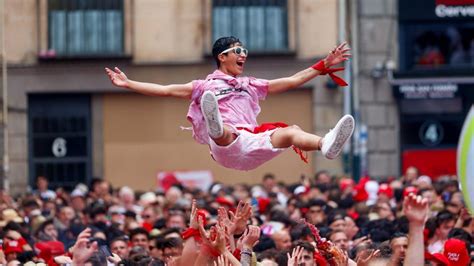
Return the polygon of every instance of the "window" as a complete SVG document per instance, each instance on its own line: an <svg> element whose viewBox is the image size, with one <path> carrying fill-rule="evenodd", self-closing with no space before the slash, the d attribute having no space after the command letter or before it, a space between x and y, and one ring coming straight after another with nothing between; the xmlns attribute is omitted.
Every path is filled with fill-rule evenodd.
<svg viewBox="0 0 474 266"><path fill-rule="evenodd" d="M92 157L91 146L91 114L90 95L76 94L65 95L57 94L31 94L28 99L28 120L29 164L30 184L33 185L37 176L46 176L48 179L52 188L62 187L67 189L71 189L79 183L87 183L91 178Z"/></svg>
<svg viewBox="0 0 474 266"><path fill-rule="evenodd" d="M56 57L105 56L115 56L123 54L124 33L123 18L123 0L49 0L48 5L48 30L49 36L48 49L54 53Z"/></svg>
<svg viewBox="0 0 474 266"><path fill-rule="evenodd" d="M405 65L406 70L420 70L441 69L445 70L468 69L474 66L474 23L419 23L417 24L409 24L404 26L402 31L404 32L402 48L402 54L406 60Z"/></svg>
<svg viewBox="0 0 474 266"><path fill-rule="evenodd" d="M283 52L288 50L287 0L213 0L213 14L212 19L213 27L212 36L214 41L220 37L232 35L240 39L247 48L252 52Z"/></svg>

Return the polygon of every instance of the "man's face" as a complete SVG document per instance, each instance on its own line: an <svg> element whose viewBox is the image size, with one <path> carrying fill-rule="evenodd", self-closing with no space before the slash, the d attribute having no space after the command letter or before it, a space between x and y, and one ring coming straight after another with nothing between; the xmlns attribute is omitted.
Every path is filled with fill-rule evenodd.
<svg viewBox="0 0 474 266"><path fill-rule="evenodd" d="M378 214L380 219L389 219L393 218L393 214L390 207L387 203L379 203L377 206L377 214Z"/></svg>
<svg viewBox="0 0 474 266"><path fill-rule="evenodd" d="M124 259L128 258L129 250L126 242L122 241L116 241L111 244L111 251L116 254L121 258Z"/></svg>
<svg viewBox="0 0 474 266"><path fill-rule="evenodd" d="M402 259L405 257L405 253L408 246L408 238L404 236L400 237L398 237L393 239L390 243L390 246L392 250L393 254L395 254L395 256Z"/></svg>
<svg viewBox="0 0 474 266"><path fill-rule="evenodd" d="M345 232L349 239L351 239L356 235L359 230L358 226L357 226L352 218L346 216L345 219L346 223L346 227Z"/></svg>
<svg viewBox="0 0 474 266"><path fill-rule="evenodd" d="M148 239L146 235L142 234L135 234L131 240L133 246L140 246L144 248L144 249L148 251L149 249L148 243Z"/></svg>
<svg viewBox="0 0 474 266"><path fill-rule="evenodd" d="M286 231L280 231L276 233L275 232L272 238L273 238L277 250L288 250L291 246L291 238L288 232Z"/></svg>
<svg viewBox="0 0 474 266"><path fill-rule="evenodd" d="M40 177L42 178L38 178L37 182L37 186L39 190L46 190L48 186L48 180L47 182L46 178Z"/></svg>
<svg viewBox="0 0 474 266"><path fill-rule="evenodd" d="M318 184L329 184L331 181L331 177L326 173L320 173L322 174L318 175L317 180Z"/></svg>
<svg viewBox="0 0 474 266"><path fill-rule="evenodd" d="M316 266L316 264L314 260L313 254L309 251L305 249L304 248L302 254L300 264L297 265L306 266Z"/></svg>
<svg viewBox="0 0 474 266"><path fill-rule="evenodd" d="M344 231L346 228L346 224L345 220L341 219L338 219L331 223L330 228L333 230L340 230Z"/></svg>
<svg viewBox="0 0 474 266"><path fill-rule="evenodd" d="M330 238L330 241L339 248L344 251L348 251L348 239L345 233L343 232L339 232L332 234Z"/></svg>
<svg viewBox="0 0 474 266"><path fill-rule="evenodd" d="M58 235L58 231L57 230L53 224L51 224L47 225L44 229L44 233L50 237L54 239L57 239Z"/></svg>
<svg viewBox="0 0 474 266"><path fill-rule="evenodd" d="M85 209L86 206L85 201L83 197L82 197L77 196L72 198L71 203L72 208L77 211L81 211Z"/></svg>
<svg viewBox="0 0 474 266"><path fill-rule="evenodd" d="M226 73L233 76L237 76L241 74L242 74L247 57L244 53L236 54L235 50L231 50L231 51L225 53L218 56L219 59L221 64L219 68L221 70L225 73ZM230 46L232 47L241 47L243 48L240 43L236 43L232 45Z"/></svg>
<svg viewBox="0 0 474 266"><path fill-rule="evenodd" d="M60 212L60 219L62 222L67 223L73 219L75 215L74 210L70 207L63 207Z"/></svg>
<svg viewBox="0 0 474 266"><path fill-rule="evenodd" d="M264 188L267 192L271 192L275 186L276 184L274 179L270 178L266 178L263 182L263 186Z"/></svg>
<svg viewBox="0 0 474 266"><path fill-rule="evenodd" d="M183 217L180 215L172 215L174 216L170 216L166 224L167 227L170 228L175 228L182 229L186 227Z"/></svg>
<svg viewBox="0 0 474 266"><path fill-rule="evenodd" d="M436 231L437 233L439 238L443 239L447 239L448 237L449 232L454 226L455 225L455 221L454 220L451 220L444 222L438 227Z"/></svg>
<svg viewBox="0 0 474 266"><path fill-rule="evenodd" d="M326 218L323 208L320 206L312 206L308 209L307 216L308 222L309 222L316 225L324 222Z"/></svg>
<svg viewBox="0 0 474 266"><path fill-rule="evenodd" d="M412 167L408 167L410 168L407 168L405 175L407 181L412 181L416 180L418 176L418 172L416 168Z"/></svg>
<svg viewBox="0 0 474 266"><path fill-rule="evenodd" d="M149 247L150 255L154 258L159 259L163 259L163 250L157 248L156 246L156 242L155 240L151 240L150 242L149 240Z"/></svg>

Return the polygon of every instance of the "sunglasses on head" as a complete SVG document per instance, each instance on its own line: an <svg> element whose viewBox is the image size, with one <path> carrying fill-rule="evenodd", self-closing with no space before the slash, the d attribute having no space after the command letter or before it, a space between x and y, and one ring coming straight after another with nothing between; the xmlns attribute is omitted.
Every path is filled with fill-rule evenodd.
<svg viewBox="0 0 474 266"><path fill-rule="evenodd" d="M247 56L248 54L248 50L242 47L236 46L237 47L232 47L225 50L220 53L221 54L228 53L226 52L232 51L236 54L240 56L244 56L243 55Z"/></svg>

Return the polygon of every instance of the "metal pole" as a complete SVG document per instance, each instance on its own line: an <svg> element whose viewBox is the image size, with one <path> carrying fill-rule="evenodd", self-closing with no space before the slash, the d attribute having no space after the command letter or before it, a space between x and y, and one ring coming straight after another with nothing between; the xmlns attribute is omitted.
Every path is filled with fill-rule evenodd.
<svg viewBox="0 0 474 266"><path fill-rule="evenodd" d="M344 76L344 80L348 81L349 85L343 89L343 114L351 114L352 110L352 103L351 96L352 85L350 81L352 76L351 69L351 65L349 60L344 62L344 69L345 67ZM346 0L339 0L338 5L338 9L339 13L338 18L338 43L343 43L341 42L347 41L347 5ZM343 167L344 173L350 173L350 169L352 169L352 150L351 143L347 143L344 147L343 154Z"/></svg>
<svg viewBox="0 0 474 266"><path fill-rule="evenodd" d="M361 121L360 117L359 100L359 82L358 78L359 72L358 57L359 53L358 34L358 1L349 1L351 4L350 9L351 13L350 18L351 31L352 59L352 71L353 75L352 80L352 91L353 111L355 122L356 122L354 136L352 137L354 150L353 155L353 176L355 180L359 180L360 176L360 126Z"/></svg>
<svg viewBox="0 0 474 266"><path fill-rule="evenodd" d="M4 147L3 154L3 170L2 181L0 185L2 189L9 190L8 174L9 170L9 158L8 154L9 148L8 141L9 143L8 132L8 101L7 78L7 61L5 43L5 13L6 15L5 6L5 0L2 0L1 24L2 30L1 38L2 48L2 104L2 111L3 133L3 143Z"/></svg>

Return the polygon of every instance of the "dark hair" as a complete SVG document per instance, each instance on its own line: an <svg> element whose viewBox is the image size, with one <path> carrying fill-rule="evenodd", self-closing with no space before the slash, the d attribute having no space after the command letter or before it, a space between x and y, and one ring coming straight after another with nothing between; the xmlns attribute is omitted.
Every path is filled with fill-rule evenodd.
<svg viewBox="0 0 474 266"><path fill-rule="evenodd" d="M402 232L395 232L391 237L389 240L390 245L391 243L394 239L403 237L407 238L408 237L407 234L406 234Z"/></svg>
<svg viewBox="0 0 474 266"><path fill-rule="evenodd" d="M38 228L35 233L36 233L36 237L42 240L42 241L46 241L51 240L49 236L46 236L44 231L47 226L52 225L54 226L54 222L53 219L49 219L45 221L38 227Z"/></svg>
<svg viewBox="0 0 474 266"><path fill-rule="evenodd" d="M147 230L141 227L137 227L139 228L136 228L130 231L129 236L130 234L130 239L133 239L134 236L137 235L141 234L146 235L147 239L149 239L149 235Z"/></svg>
<svg viewBox="0 0 474 266"><path fill-rule="evenodd" d="M218 68L219 66L220 68L220 63L218 57L219 54L223 51L229 48L234 44L237 43L241 43L241 41L237 38L233 36L228 36L230 37L222 37L216 40L213 45L212 52L213 57L216 62Z"/></svg>
<svg viewBox="0 0 474 266"><path fill-rule="evenodd" d="M126 235L121 235L123 236L119 236L114 238L110 241L109 245L110 247L113 243L121 241L122 242L126 243L128 246L129 237Z"/></svg>
<svg viewBox="0 0 474 266"><path fill-rule="evenodd" d="M444 210L440 212L436 215L436 228L437 228L443 224L443 223L451 221L455 221L455 216L448 211Z"/></svg>
<svg viewBox="0 0 474 266"><path fill-rule="evenodd" d="M331 230L326 234L326 238L330 240L332 236L338 233L342 233L347 236L345 232L345 231L338 229L334 230Z"/></svg>
<svg viewBox="0 0 474 266"><path fill-rule="evenodd" d="M275 180L275 178L274 174L270 173L267 173L263 176L262 181L264 181L268 179Z"/></svg>
<svg viewBox="0 0 474 266"><path fill-rule="evenodd" d="M265 259L275 260L276 256L277 256L278 252L276 249L272 248L273 249L268 249L261 252L257 254L257 260L260 262Z"/></svg>
<svg viewBox="0 0 474 266"><path fill-rule="evenodd" d="M305 250L309 252L314 253L315 251L315 247L311 244L309 242L303 241L296 241L293 245L293 249L297 247L301 247Z"/></svg>

